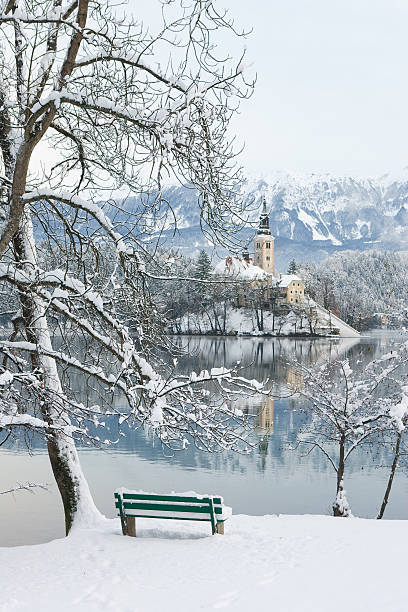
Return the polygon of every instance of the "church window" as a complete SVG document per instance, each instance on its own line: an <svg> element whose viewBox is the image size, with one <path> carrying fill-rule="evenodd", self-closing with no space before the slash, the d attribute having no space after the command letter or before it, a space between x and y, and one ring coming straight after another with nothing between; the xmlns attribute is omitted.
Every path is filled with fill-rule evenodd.
<svg viewBox="0 0 408 612"><path fill-rule="evenodd" d="M259 242L256 243L256 248L258 248L258 250L261 246Z"/></svg>
<svg viewBox="0 0 408 612"><path fill-rule="evenodd" d="M271 245L270 242L266 242L266 248L268 248L269 249Z"/></svg>
<svg viewBox="0 0 408 612"><path fill-rule="evenodd" d="M269 261L270 261L270 256L266 256L266 260Z"/></svg>

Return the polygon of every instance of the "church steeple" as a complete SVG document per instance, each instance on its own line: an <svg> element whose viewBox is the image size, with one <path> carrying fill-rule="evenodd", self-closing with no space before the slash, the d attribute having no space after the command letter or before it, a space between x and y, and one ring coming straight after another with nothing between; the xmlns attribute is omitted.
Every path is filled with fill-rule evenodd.
<svg viewBox="0 0 408 612"><path fill-rule="evenodd" d="M271 234L269 226L269 216L267 212L266 205L266 200L264 196L263 201L263 205L262 212L260 216L260 220L259 224L258 235L269 235Z"/></svg>
<svg viewBox="0 0 408 612"><path fill-rule="evenodd" d="M269 223L269 216L267 212L265 197L263 199L263 203L262 212L260 216L259 228L254 240L254 264L258 266L268 273L268 274L275 275L274 259L274 239L270 232Z"/></svg>

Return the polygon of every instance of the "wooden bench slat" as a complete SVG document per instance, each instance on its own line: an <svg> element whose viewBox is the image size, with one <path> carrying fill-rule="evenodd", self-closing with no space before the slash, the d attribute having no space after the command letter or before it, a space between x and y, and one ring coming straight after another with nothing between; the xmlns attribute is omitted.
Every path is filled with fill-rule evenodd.
<svg viewBox="0 0 408 612"><path fill-rule="evenodd" d="M154 510L142 510L140 513L136 510L129 510L126 514L126 516L130 516L136 518L146 518L169 519L173 519L179 521L183 520L192 521L204 521L210 524L211 519L209 514L189 514L188 512L184 512L169 514L159 514L161 513Z"/></svg>
<svg viewBox="0 0 408 612"><path fill-rule="evenodd" d="M119 509L123 508L125 510L131 509L138 510L149 510L147 509L157 510L165 512L175 511L180 512L188 512L205 513L210 514L209 504L203 504L194 506L177 504L173 505L162 503L159 504L131 502L127 501L121 504L118 500L115 504L115 507ZM214 513L217 515L223 515L223 508L220 506L214 506Z"/></svg>
<svg viewBox="0 0 408 612"><path fill-rule="evenodd" d="M129 493L125 493L121 496L123 500L127 500L134 499L141 500L166 501L198 503L209 503L209 497L201 497L203 498L185 496L171 495L138 494ZM221 505L223 503L220 497L213 498L213 503ZM115 497L119 499L119 494L115 492Z"/></svg>
<svg viewBox="0 0 408 612"><path fill-rule="evenodd" d="M208 504L199 506L195 505L176 505L164 503L163 504L136 502L123 502L123 506L125 510L129 509L152 510L156 510L164 512L178 512L201 513L209 513L209 508Z"/></svg>
<svg viewBox="0 0 408 612"><path fill-rule="evenodd" d="M192 516L184 515L177 516L173 515L168 515L152 514L146 513L148 514L127 514L126 516L137 518L149 518L175 520L186 520L203 522L207 522L211 523L210 514L206 517L201 517L196 515ZM216 522L225 522L223 520Z"/></svg>

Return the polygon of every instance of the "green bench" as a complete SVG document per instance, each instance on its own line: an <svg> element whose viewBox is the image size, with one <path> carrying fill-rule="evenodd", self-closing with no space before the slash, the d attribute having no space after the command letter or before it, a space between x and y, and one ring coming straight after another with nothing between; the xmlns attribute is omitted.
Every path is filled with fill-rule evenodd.
<svg viewBox="0 0 408 612"><path fill-rule="evenodd" d="M224 506L222 497L216 496L200 496L196 494L180 494L160 495L142 492L134 492L123 489L117 489L114 494L116 507L121 520L122 530L123 535L136 537L136 528L135 521L136 517L184 520L191 520L211 522L212 533L224 534L224 523L231 514L231 508Z"/></svg>

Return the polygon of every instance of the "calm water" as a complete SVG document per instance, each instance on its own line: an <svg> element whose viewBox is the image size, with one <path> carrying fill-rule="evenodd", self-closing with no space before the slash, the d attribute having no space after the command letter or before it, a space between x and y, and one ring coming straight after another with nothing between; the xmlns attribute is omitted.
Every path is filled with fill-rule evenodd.
<svg viewBox="0 0 408 612"><path fill-rule="evenodd" d="M261 514L288 513L329 513L335 489L335 476L332 469L317 451L305 457L301 449L294 449L299 429L305 417L299 410L301 399L252 400L248 408L255 416L258 447L248 456L226 453L212 456L192 449L170 457L143 431L128 431L114 450L84 449L80 451L82 465L98 507L108 516L114 516L113 491L117 486L161 492L193 490L221 494L236 513ZM284 386L293 373L286 360L295 356L307 364L318 364L339 356L348 356L355 367L363 368L368 359L386 352L393 339L392 335L384 333L355 340L312 340L236 338L182 338L176 340L189 347L190 355L180 359L180 369L192 369L196 371L213 366L231 365L239 359L247 368L245 376L261 379L271 378L277 387ZM23 444L0 449L1 470L0 477L0 491L27 481L49 483L49 491L23 492L0 496L0 545L26 544L44 541L63 536L64 530L62 509L42 441L34 441L31 456ZM354 515L368 517L375 516L381 502L388 473L386 467L376 468L370 454L355 454L348 468L346 488ZM396 479L385 518L408 518L408 481L401 470ZM389 460L385 457L380 460L384 466Z"/></svg>

